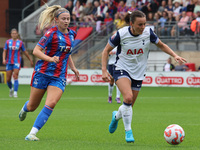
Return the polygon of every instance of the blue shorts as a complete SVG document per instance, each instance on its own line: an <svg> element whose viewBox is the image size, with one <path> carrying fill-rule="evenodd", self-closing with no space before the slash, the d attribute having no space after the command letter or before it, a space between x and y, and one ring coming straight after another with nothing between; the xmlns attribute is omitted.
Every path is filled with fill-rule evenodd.
<svg viewBox="0 0 200 150"><path fill-rule="evenodd" d="M108 65L108 70L111 76L113 76L114 67L116 66L113 65Z"/></svg>
<svg viewBox="0 0 200 150"><path fill-rule="evenodd" d="M6 64L6 71L12 70L15 69L20 69L21 67L19 63L14 63L16 64Z"/></svg>
<svg viewBox="0 0 200 150"><path fill-rule="evenodd" d="M122 70L114 70L114 72L112 73L114 73L113 77L115 81L115 83L118 79L123 78L128 78L131 82L131 86L132 90L139 91L140 91L140 90L142 86L142 81L144 80L136 80L132 79L128 73L126 71Z"/></svg>
<svg viewBox="0 0 200 150"><path fill-rule="evenodd" d="M64 92L66 85L66 79L62 79L57 77L45 75L45 74L38 72L34 72L32 76L31 85L33 87L40 89L47 89L48 86L54 86L59 88Z"/></svg>

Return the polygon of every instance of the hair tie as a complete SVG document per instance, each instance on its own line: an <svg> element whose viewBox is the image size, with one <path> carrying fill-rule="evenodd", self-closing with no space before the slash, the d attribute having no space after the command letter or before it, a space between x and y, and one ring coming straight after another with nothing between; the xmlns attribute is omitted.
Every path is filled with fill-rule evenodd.
<svg viewBox="0 0 200 150"><path fill-rule="evenodd" d="M67 11L63 11L59 13L56 17L58 18L59 15L63 13L70 13Z"/></svg>

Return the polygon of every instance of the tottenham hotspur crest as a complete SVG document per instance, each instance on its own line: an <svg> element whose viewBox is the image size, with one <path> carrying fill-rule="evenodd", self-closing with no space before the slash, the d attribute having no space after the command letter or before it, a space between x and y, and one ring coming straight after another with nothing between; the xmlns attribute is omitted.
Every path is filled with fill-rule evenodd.
<svg viewBox="0 0 200 150"><path fill-rule="evenodd" d="M145 40L142 40L143 44L142 42L143 46L145 44Z"/></svg>

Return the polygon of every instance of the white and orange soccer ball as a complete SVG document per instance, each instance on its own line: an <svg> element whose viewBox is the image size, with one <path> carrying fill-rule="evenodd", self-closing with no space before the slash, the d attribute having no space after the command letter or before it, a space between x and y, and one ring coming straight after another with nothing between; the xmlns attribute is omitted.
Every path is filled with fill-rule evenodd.
<svg viewBox="0 0 200 150"><path fill-rule="evenodd" d="M176 124L171 124L173 125L169 125L165 130L164 133L164 137L167 142L168 143L174 145L180 144L184 139L185 135L185 133L182 127Z"/></svg>

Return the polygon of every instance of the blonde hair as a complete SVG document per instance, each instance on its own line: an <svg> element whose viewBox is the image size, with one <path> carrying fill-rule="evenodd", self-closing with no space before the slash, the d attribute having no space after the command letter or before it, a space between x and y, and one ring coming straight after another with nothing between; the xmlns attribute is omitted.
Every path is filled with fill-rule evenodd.
<svg viewBox="0 0 200 150"><path fill-rule="evenodd" d="M63 8L59 5L55 5L48 7L50 6L46 5L46 9L40 14L39 21L40 30L42 30L47 27L52 25L53 21L54 23L54 18L59 16L59 14L61 14L63 12L70 12L67 9Z"/></svg>

